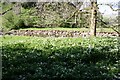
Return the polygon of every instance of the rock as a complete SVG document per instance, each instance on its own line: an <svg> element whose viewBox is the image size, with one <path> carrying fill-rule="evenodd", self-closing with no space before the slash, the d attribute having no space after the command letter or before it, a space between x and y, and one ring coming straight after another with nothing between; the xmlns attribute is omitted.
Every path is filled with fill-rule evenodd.
<svg viewBox="0 0 120 80"><path fill-rule="evenodd" d="M70 31L56 30L13 30L5 34L12 35L10 34L14 35L18 35L31 36L46 37L89 37L90 36L90 32L86 32L82 31L84 32L76 31ZM96 34L97 36L106 37L118 36L118 34L114 32L97 32ZM2 31L1 33L0 31L0 35L3 35Z"/></svg>

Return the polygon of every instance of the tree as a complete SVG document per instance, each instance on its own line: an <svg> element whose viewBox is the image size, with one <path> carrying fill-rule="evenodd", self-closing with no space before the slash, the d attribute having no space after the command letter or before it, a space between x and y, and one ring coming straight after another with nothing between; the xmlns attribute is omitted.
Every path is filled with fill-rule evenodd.
<svg viewBox="0 0 120 80"><path fill-rule="evenodd" d="M96 32L97 20L97 0L93 0L95 1L91 1L91 19L90 23L91 21L90 28L90 35L92 36L96 36Z"/></svg>
<svg viewBox="0 0 120 80"><path fill-rule="evenodd" d="M97 4L100 5L104 5L109 6L112 11L118 12L118 15L114 21L113 25L111 21L110 23L112 24L109 25L110 27L111 28L117 33L120 38L120 27L119 29L120 25L119 21L120 19L120 15L119 17L120 11L119 13L120 9L120 1L116 4L118 4L118 9L114 9L113 6L115 5L108 3L110 4ZM113 20L112 17L111 20Z"/></svg>
<svg viewBox="0 0 120 80"><path fill-rule="evenodd" d="M90 19L90 36L96 36L96 26L97 26L97 12L98 12L98 8L97 8L97 0L89 0L90 3L91 4L91 6L89 5L83 8L81 10L83 10L83 11L86 10L86 12L88 12L89 8L91 12L90 15L91 15L91 19ZM87 2L85 0L83 5L87 5ZM75 5L76 6L76 5ZM77 7L76 8L77 8ZM90 8L91 8L91 9Z"/></svg>
<svg viewBox="0 0 120 80"><path fill-rule="evenodd" d="M90 23L91 21L90 28L90 35L92 36L96 36L96 32L97 20L97 14L98 10L97 6L100 5L106 5L110 7L112 9L110 10L117 11L119 11L120 9L117 9L115 10L112 6L114 5L108 4L97 4L97 0L92 0L91 3L91 19ZM116 32L117 32L120 37L120 33L118 29L119 28L116 28L116 25L112 25L112 29ZM120 4L119 5L120 1L118 4L118 8L119 8ZM118 23L117 27L119 26L119 25Z"/></svg>

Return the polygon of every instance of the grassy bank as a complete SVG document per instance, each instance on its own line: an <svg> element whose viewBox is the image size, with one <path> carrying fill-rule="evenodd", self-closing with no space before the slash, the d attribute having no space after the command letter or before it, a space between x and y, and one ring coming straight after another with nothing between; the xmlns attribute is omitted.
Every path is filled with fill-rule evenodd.
<svg viewBox="0 0 120 80"><path fill-rule="evenodd" d="M21 79L30 80L35 80L42 79L40 80L63 79L74 79L87 80L85 79L92 80L97 80L95 79L102 80L107 80L118 79L118 75L120 71L119 67L120 65L120 51L118 51L118 46L117 39L113 38L91 38L93 39L85 38L41 38L35 37L15 36L6 36L1 40L3 41L2 46L3 75L3 80L9 80L7 79L16 80L23 80Z"/></svg>

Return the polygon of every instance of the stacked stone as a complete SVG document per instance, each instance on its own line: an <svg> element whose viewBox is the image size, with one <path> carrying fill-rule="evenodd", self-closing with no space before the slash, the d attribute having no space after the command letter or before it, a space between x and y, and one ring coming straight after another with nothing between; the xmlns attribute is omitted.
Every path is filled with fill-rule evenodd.
<svg viewBox="0 0 120 80"><path fill-rule="evenodd" d="M91 35L89 34L91 33L87 32L82 31L84 32L76 31L70 31L56 30L13 30L5 34L11 35L26 36L31 36L46 37L88 37ZM97 36L106 37L114 37L118 36L118 34L114 32L97 32Z"/></svg>

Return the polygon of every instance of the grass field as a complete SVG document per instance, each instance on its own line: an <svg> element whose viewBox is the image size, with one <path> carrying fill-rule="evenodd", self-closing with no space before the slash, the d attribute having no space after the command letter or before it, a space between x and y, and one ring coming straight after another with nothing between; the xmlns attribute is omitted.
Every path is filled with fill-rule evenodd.
<svg viewBox="0 0 120 80"><path fill-rule="evenodd" d="M89 31L89 28L26 28L24 29L19 29L22 30L61 30L72 31L70 30L75 31L82 31L80 32L85 31L85 32ZM113 32L115 31L110 28L97 28L97 32Z"/></svg>
<svg viewBox="0 0 120 80"><path fill-rule="evenodd" d="M2 38L2 59L3 63L2 67L3 71L3 80L7 80L9 79L14 80L18 79L23 80L21 79L32 80L36 80L40 79L43 80L48 79L46 80L55 79L77 79L84 80L88 79L89 80L97 80L95 79L102 80L109 80L118 79L120 70L119 65L120 67L120 52L118 48L118 40L115 38L91 38L93 39L85 38L45 38L35 37L17 36L6 36Z"/></svg>

